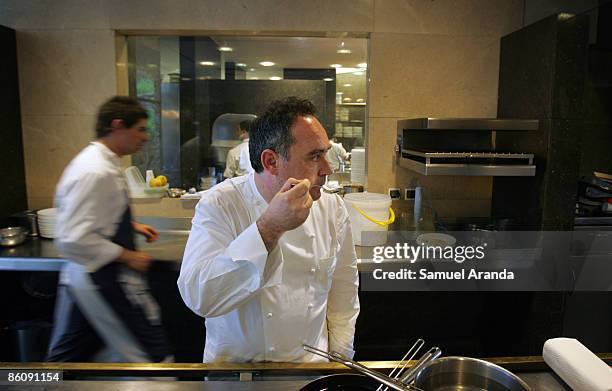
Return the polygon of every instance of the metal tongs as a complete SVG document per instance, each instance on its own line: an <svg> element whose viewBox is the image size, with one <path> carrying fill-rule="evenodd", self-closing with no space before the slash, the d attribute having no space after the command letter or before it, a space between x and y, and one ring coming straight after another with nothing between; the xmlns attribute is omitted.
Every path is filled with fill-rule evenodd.
<svg viewBox="0 0 612 391"><path fill-rule="evenodd" d="M323 357L335 362L340 363L381 383L386 386L398 391L423 391L418 388L410 384L406 384L401 381L370 369L359 363L337 352L329 352L312 347L308 345L303 345L304 349L309 352Z"/></svg>

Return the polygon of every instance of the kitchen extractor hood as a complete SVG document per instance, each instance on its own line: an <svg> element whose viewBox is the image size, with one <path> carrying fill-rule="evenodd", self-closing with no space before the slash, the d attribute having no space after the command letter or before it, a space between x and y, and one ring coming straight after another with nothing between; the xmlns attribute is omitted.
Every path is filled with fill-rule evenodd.
<svg viewBox="0 0 612 391"><path fill-rule="evenodd" d="M537 131L539 127L539 120L476 118L416 118L397 121L397 135L396 156L398 165L424 175L504 176L535 176L534 154L525 151L497 151L495 143L497 132L514 132Z"/></svg>

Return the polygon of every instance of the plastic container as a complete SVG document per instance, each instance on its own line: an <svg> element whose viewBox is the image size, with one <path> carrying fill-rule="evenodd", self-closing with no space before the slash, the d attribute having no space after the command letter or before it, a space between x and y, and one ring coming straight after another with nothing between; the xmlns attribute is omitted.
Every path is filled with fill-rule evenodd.
<svg viewBox="0 0 612 391"><path fill-rule="evenodd" d="M354 193L346 194L344 199L349 215L354 243L361 246L372 246L385 245L387 238L388 226L394 222L395 218L395 214L391 207L391 198L385 194L363 192L365 193Z"/></svg>

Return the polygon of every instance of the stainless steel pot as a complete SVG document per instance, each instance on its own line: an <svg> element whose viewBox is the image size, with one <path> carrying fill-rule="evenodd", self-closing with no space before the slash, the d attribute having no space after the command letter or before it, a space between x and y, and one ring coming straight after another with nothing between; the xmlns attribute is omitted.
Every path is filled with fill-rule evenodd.
<svg viewBox="0 0 612 391"><path fill-rule="evenodd" d="M437 359L428 363L417 375L415 381L415 385L423 390L432 391L453 391L457 390L466 391L530 391L531 389L523 380L509 371L501 367L483 360L465 357L453 357L451 356Z"/></svg>
<svg viewBox="0 0 612 391"><path fill-rule="evenodd" d="M22 243L26 240L28 231L22 227L9 227L0 229L0 245L9 247L18 245Z"/></svg>

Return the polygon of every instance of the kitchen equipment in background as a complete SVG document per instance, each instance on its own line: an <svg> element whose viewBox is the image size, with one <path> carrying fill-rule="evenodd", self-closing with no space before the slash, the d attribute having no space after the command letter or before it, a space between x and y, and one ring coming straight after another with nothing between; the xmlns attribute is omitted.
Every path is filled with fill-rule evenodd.
<svg viewBox="0 0 612 391"><path fill-rule="evenodd" d="M32 210L26 210L14 214L9 217L7 225L24 227L28 232L28 236L33 237L39 236L38 219L36 212Z"/></svg>
<svg viewBox="0 0 612 391"><path fill-rule="evenodd" d="M218 183L218 179L216 175L216 168L214 167L208 167L208 176L200 178L200 189L203 190L208 190L210 189Z"/></svg>
<svg viewBox="0 0 612 391"><path fill-rule="evenodd" d="M388 226L394 222L395 216L393 209L391 207L391 199L389 195L385 194L363 192L365 193L351 193L345 195L344 200L348 211L351 224L353 240L356 245L365 246L375 246L385 244L387 240Z"/></svg>
<svg viewBox="0 0 612 391"><path fill-rule="evenodd" d="M506 176L535 176L534 155L530 153L502 152L496 150L496 132L511 132L537 130L540 123L536 120L492 119L479 118L417 118L397 121L397 141L396 152L398 165L424 175Z"/></svg>
<svg viewBox="0 0 612 391"><path fill-rule="evenodd" d="M126 181L127 181L130 198L160 198L165 196L169 187L168 185L157 187L150 187L138 168L139 167L131 166L125 170ZM147 170L147 178L153 177L153 170Z"/></svg>
<svg viewBox="0 0 612 391"><path fill-rule="evenodd" d="M42 209L37 212L40 235L45 238L54 238L55 229L56 221L56 216L57 208L49 208L47 209Z"/></svg>
<svg viewBox="0 0 612 391"><path fill-rule="evenodd" d="M356 184L365 185L366 179L366 171L365 152L365 148L362 147L358 148L353 148L351 151L351 183Z"/></svg>
<svg viewBox="0 0 612 391"><path fill-rule="evenodd" d="M168 190L168 194L170 198L181 198L185 193L186 195L187 191L181 188L169 188Z"/></svg>
<svg viewBox="0 0 612 391"><path fill-rule="evenodd" d="M25 216L26 216L28 223L28 229L29 231L28 236L33 237L35 237L39 236L38 217L36 213L31 211L27 211Z"/></svg>
<svg viewBox="0 0 612 391"><path fill-rule="evenodd" d="M22 227L8 227L0 229L0 245L8 247L16 246L23 243L27 239L27 235L28 231Z"/></svg>

